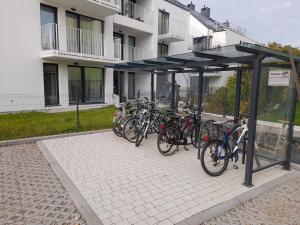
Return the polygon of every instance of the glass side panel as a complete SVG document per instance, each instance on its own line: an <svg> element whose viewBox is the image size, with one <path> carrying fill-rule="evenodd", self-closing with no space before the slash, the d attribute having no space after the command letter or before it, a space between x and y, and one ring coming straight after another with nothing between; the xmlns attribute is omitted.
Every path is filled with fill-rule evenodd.
<svg viewBox="0 0 300 225"><path fill-rule="evenodd" d="M256 138L256 152L255 156L256 168L281 160L286 159L287 147L287 138L289 121L288 120L288 115L290 108L290 99L289 76L279 78L276 74L285 74L285 70L272 67L263 67L262 70L260 82L259 98L258 107L259 107L258 116Z"/></svg>

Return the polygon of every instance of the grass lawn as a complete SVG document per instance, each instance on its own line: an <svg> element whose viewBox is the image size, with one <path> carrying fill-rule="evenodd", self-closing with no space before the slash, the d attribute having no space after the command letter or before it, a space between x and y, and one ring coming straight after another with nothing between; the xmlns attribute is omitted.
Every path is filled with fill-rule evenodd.
<svg viewBox="0 0 300 225"><path fill-rule="evenodd" d="M298 126L300 126L300 102L298 102L297 105L295 119L295 124Z"/></svg>
<svg viewBox="0 0 300 225"><path fill-rule="evenodd" d="M81 128L77 129L76 122L76 112L63 112L55 113L37 112L33 112L10 114L0 114L0 141L7 140L40 136L60 134L74 132L83 131L87 131L103 129L111 127L112 120L115 109L114 107L108 107L108 108L85 110L80 110L80 127Z"/></svg>
<svg viewBox="0 0 300 225"><path fill-rule="evenodd" d="M279 120L284 120L284 114L288 112L285 111L288 109L284 108L285 109L281 108L282 109L275 110L271 112L260 115L258 117L259 120L263 120L273 122L279 122ZM300 102L298 102L296 107L295 124L296 126L300 126Z"/></svg>

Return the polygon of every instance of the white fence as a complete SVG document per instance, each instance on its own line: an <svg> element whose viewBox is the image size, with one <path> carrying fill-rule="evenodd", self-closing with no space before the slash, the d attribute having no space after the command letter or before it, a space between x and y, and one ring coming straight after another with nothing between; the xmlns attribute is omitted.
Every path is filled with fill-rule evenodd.
<svg viewBox="0 0 300 225"><path fill-rule="evenodd" d="M169 21L163 21L162 24L159 25L159 34L160 38L169 37L177 38L183 40L185 39L186 29L187 25L183 22L175 19L169 19Z"/></svg>
<svg viewBox="0 0 300 225"><path fill-rule="evenodd" d="M114 39L108 40L104 38L103 34L71 27L58 25L51 23L41 27L41 41L42 53L50 51L54 52L58 54L88 58L119 60L121 59L120 51L119 50L120 46L118 40ZM112 54L113 51L116 54ZM111 50L114 49L114 51Z"/></svg>

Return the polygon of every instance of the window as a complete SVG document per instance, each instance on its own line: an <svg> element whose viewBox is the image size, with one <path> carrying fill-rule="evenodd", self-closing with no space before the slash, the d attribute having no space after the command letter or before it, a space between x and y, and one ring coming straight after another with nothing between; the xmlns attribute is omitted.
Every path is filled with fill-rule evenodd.
<svg viewBox="0 0 300 225"><path fill-rule="evenodd" d="M113 35L113 36L115 39L119 39L120 40L119 44L121 44L121 60L124 60L124 35L121 33L114 32ZM115 48L115 53L114 51L115 57L116 58L120 58L118 57L119 55L119 48Z"/></svg>
<svg viewBox="0 0 300 225"><path fill-rule="evenodd" d="M169 13L165 12L161 10L159 10L158 27L158 34L160 35L169 33Z"/></svg>
<svg viewBox="0 0 300 225"><path fill-rule="evenodd" d="M76 104L76 95L79 103L99 103L104 102L104 70L101 68L81 67L73 66L69 66L69 72L68 70L69 78L69 100L70 104Z"/></svg>
<svg viewBox="0 0 300 225"><path fill-rule="evenodd" d="M45 101L45 105L48 106L58 105L59 103L59 95L58 76L58 65L56 64L49 64L45 63L43 64L44 76L44 91Z"/></svg>
<svg viewBox="0 0 300 225"><path fill-rule="evenodd" d="M128 36L128 61L133 61L137 60L136 46L136 41L135 37L131 36Z"/></svg>
<svg viewBox="0 0 300 225"><path fill-rule="evenodd" d="M168 54L168 46L167 44L159 43L158 44L158 57L160 57L167 56Z"/></svg>
<svg viewBox="0 0 300 225"><path fill-rule="evenodd" d="M103 36L102 38L103 30L103 21L98 20L93 18L81 15L71 12L66 12L66 17L67 31L66 29L67 37L67 48L69 52L77 52L94 55L103 55L103 48L100 46L103 46Z"/></svg>
<svg viewBox="0 0 300 225"><path fill-rule="evenodd" d="M41 26L46 25L50 23L55 24L57 23L57 9L54 7L49 6L41 4L40 9L40 14Z"/></svg>
<svg viewBox="0 0 300 225"><path fill-rule="evenodd" d="M131 72L129 72L128 75L128 99L135 99L135 73Z"/></svg>
<svg viewBox="0 0 300 225"><path fill-rule="evenodd" d="M58 35L56 27L57 21L57 9L53 7L48 6L41 4L40 7L40 11L41 31L41 39L42 49L44 50L57 49L58 47L57 35Z"/></svg>

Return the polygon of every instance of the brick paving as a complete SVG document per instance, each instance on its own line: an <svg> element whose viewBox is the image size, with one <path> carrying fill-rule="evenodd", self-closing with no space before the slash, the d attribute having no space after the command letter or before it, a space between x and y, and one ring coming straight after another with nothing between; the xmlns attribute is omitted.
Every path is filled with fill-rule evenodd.
<svg viewBox="0 0 300 225"><path fill-rule="evenodd" d="M155 137L144 141L139 148L121 138L116 137L111 131L103 133L41 141L61 167L97 215L105 225L118 224L122 225L131 224L176 224L202 211L248 191L249 189L241 185L244 177L244 167L240 164L240 169L236 170L230 165L224 175L214 178L207 175L202 171L200 163L196 158L196 150L186 151L182 150L170 157L164 157L157 150ZM256 187L289 173L278 167L273 167L254 175L254 183Z"/></svg>
<svg viewBox="0 0 300 225"><path fill-rule="evenodd" d="M254 198L244 203L237 206L221 215L218 216L202 224L203 225L240 225L244 224L259 225L300 225L300 177L291 180L272 189L267 191L261 195Z"/></svg>
<svg viewBox="0 0 300 225"><path fill-rule="evenodd" d="M85 225L85 223L70 197L53 172L44 157L35 145L21 145L17 146L0 148L0 224L5 225Z"/></svg>

